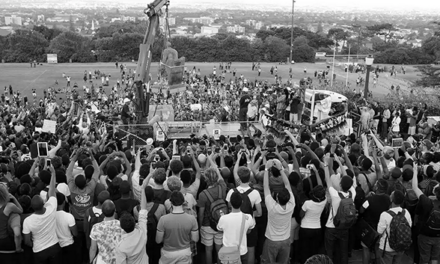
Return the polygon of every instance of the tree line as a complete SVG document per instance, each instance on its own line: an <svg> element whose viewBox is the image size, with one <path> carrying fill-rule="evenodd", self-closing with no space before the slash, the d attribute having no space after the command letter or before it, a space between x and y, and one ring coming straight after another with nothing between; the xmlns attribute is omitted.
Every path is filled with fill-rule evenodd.
<svg viewBox="0 0 440 264"><path fill-rule="evenodd" d="M101 62L137 60L139 52L139 44L144 40L145 25L133 23L121 23L99 28L93 37L85 37L73 31L63 31L56 28L48 28L44 26L35 26L31 29L19 29L5 37L0 37L0 59L9 62L28 62L33 59L44 63L47 53L57 53L59 62ZM406 44L399 44L398 40L394 38L392 32L393 28L389 25L375 25L368 29L373 46L373 50L368 50L360 43L359 39L364 36L359 35L358 39L350 37L350 33L343 29L337 28L330 29L328 34L316 33L296 27L293 31L292 57L295 62L315 62L315 52L320 51L331 53L335 41L343 43L341 54L351 53L368 54L372 53L375 57L375 63L406 64L428 64L440 59L440 35L436 34L424 41L422 47L416 48ZM166 40L164 34L159 34L152 48L153 60L158 61L167 41L188 61L211 62L217 61L246 62L256 61L267 62L285 62L290 55L291 28L273 28L258 31L253 41L232 34L220 33L212 37L191 38L187 37L174 37Z"/></svg>

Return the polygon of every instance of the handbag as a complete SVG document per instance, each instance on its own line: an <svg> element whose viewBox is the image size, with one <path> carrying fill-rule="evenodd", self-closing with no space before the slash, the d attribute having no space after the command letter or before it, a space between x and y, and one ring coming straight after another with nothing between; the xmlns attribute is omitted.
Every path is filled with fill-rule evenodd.
<svg viewBox="0 0 440 264"><path fill-rule="evenodd" d="M358 230L360 231L361 241L370 249L374 247L380 237L380 234L373 228L363 219L358 220Z"/></svg>
<svg viewBox="0 0 440 264"><path fill-rule="evenodd" d="M245 214L243 214L241 227L240 230L240 237L239 241L238 246L234 246L228 247L224 246L220 248L218 255L219 261L223 264L241 264L240 253L240 247L243 236L244 227L245 223Z"/></svg>

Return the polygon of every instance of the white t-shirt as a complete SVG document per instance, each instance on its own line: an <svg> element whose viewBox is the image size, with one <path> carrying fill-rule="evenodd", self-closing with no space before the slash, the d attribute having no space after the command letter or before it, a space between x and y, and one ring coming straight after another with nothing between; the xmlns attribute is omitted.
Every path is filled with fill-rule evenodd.
<svg viewBox="0 0 440 264"><path fill-rule="evenodd" d="M392 216L387 212L385 210L380 216L379 222L378 224L377 231L379 234L383 234L380 239L380 243L379 248L383 250L386 237L387 237L386 234L390 235L390 225L392 220ZM410 226L412 226L412 222L410 214L405 208L405 217L407 220ZM397 213L402 211L402 207L393 207L395 208L390 208L390 210L396 213L397 215ZM386 248L385 251L390 252L394 252L394 251L389 245L389 240L387 240ZM385 229L386 231L388 233L385 233Z"/></svg>
<svg viewBox="0 0 440 264"><path fill-rule="evenodd" d="M261 197L258 191L256 190L252 190L248 195L250 201L253 208L255 205L256 204L260 204L262 201ZM249 190L252 187L247 186L247 187L238 186L236 189L242 194ZM227 192L226 201L230 202L230 200L231 196L234 191L234 189L230 189L228 193Z"/></svg>
<svg viewBox="0 0 440 264"><path fill-rule="evenodd" d="M325 200L319 203L309 200L305 201L302 207L302 209L305 213L305 215L301 222L301 228L317 229L321 228L321 224L320 220L321 214L325 207L327 202L326 198Z"/></svg>
<svg viewBox="0 0 440 264"><path fill-rule="evenodd" d="M219 221L217 227L218 231L223 231L223 246L231 247L238 246L240 238L240 232L243 215L246 219L243 230L242 236L242 240L240 246L240 255L245 255L247 252L247 241L246 234L248 229L253 229L255 226L255 222L252 216L248 214L244 214L241 212L232 212L222 216Z"/></svg>
<svg viewBox="0 0 440 264"><path fill-rule="evenodd" d="M50 197L44 206L46 209L45 213L41 215L33 214L28 217L24 220L23 227L23 234L31 234L33 243L33 252L37 253L54 245L58 243L58 238L56 232L56 217L57 199L54 197Z"/></svg>
<svg viewBox="0 0 440 264"><path fill-rule="evenodd" d="M268 212L268 221L265 236L272 241L282 241L286 240L290 238L291 222L292 214L294 210L295 206L295 202L294 195L289 191L290 199L287 203L285 209L273 199L271 195L267 195L265 198L265 201Z"/></svg>
<svg viewBox="0 0 440 264"><path fill-rule="evenodd" d="M134 198L138 200L139 201L141 201L141 197L142 189L140 185L139 186L139 181L140 177L139 170L135 170L133 173L131 181L132 185L132 190Z"/></svg>
<svg viewBox="0 0 440 264"><path fill-rule="evenodd" d="M62 211L56 211L56 222L57 224L56 229L56 233L61 247L65 247L73 244L74 242L73 235L71 234L70 227L76 226L75 225L75 220L72 214Z"/></svg>
<svg viewBox="0 0 440 264"><path fill-rule="evenodd" d="M339 206L341 199L339 196L338 191L336 191L333 187L329 187L329 191L331 199L331 205L332 209L328 218L328 220L326 224L326 227L331 228L335 228L333 221L334 216L336 216ZM354 201L356 194L355 188L352 186L349 190L350 193L351 191L351 196L353 200ZM345 193L341 191L340 193L345 197L349 197L349 193Z"/></svg>

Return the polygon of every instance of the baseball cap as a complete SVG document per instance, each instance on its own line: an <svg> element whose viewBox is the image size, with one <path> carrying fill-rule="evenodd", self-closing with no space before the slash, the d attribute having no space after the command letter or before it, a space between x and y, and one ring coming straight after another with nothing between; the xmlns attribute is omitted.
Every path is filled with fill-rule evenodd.
<svg viewBox="0 0 440 264"><path fill-rule="evenodd" d="M201 153L198 157L198 161L201 163L207 162L206 161L207 159L206 155L202 154Z"/></svg>
<svg viewBox="0 0 440 264"><path fill-rule="evenodd" d="M148 138L146 141L147 145L149 145L149 146L153 144L154 140L152 138Z"/></svg>
<svg viewBox="0 0 440 264"><path fill-rule="evenodd" d="M123 101L124 103L124 104L131 101L129 100L131 99L126 98L125 97Z"/></svg>
<svg viewBox="0 0 440 264"><path fill-rule="evenodd" d="M245 87L241 90L244 92L248 92L249 90L249 89Z"/></svg>

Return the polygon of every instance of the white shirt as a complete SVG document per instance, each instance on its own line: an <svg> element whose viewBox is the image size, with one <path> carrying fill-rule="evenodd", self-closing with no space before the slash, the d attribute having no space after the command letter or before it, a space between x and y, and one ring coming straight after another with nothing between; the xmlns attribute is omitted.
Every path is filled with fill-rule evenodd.
<svg viewBox="0 0 440 264"><path fill-rule="evenodd" d="M139 186L140 173L139 175L139 170L135 170L133 173L131 181L132 185L132 189L134 198L138 200L139 201L141 201L141 192L142 192L140 184Z"/></svg>
<svg viewBox="0 0 440 264"><path fill-rule="evenodd" d="M56 221L57 225L56 228L56 233L61 247L65 247L73 244L74 242L73 235L71 234L70 227L74 227L75 225L75 220L72 214L62 211L56 211Z"/></svg>
<svg viewBox="0 0 440 264"><path fill-rule="evenodd" d="M390 252L394 252L394 251L389 245L390 225L392 220L392 216L386 211L380 215L379 223L378 224L377 231L379 234L383 234L380 239L380 242L379 249L384 249L384 245L385 241L388 233L388 237L385 251ZM412 226L412 222L410 214L405 208L405 217L407 220L410 226ZM402 207L393 207L395 208L390 208L390 210L396 213L397 215L397 213L402 211ZM386 229L386 234L385 232Z"/></svg>
<svg viewBox="0 0 440 264"><path fill-rule="evenodd" d="M336 191L333 187L329 187L329 191L331 199L332 206L332 209L328 218L328 220L326 224L326 227L331 228L335 228L333 221L333 219L336 215L340 204L341 199L339 196L338 191ZM350 191L352 195L351 196L353 200L354 201L356 194L355 188L353 186L348 190ZM341 191L340 193L345 197L349 197L349 193L345 193Z"/></svg>
<svg viewBox="0 0 440 264"><path fill-rule="evenodd" d="M321 214L324 209L327 202L326 198L325 200L319 203L309 200L305 201L302 207L302 209L305 213L305 215L301 222L301 228L317 229L321 228L321 224L320 220Z"/></svg>
<svg viewBox="0 0 440 264"><path fill-rule="evenodd" d="M248 214L244 214L241 212L233 212L222 216L219 221L217 227L218 231L223 231L223 246L230 247L237 247L240 239L240 235L242 235L242 240L240 246L240 255L244 255L248 252L247 247L247 239L246 234L248 229L253 229L255 226L255 222L252 216ZM246 218L242 234L240 234L243 216Z"/></svg>
<svg viewBox="0 0 440 264"><path fill-rule="evenodd" d="M292 214L294 210L295 206L295 200L293 194L289 191L290 199L285 206L285 209L273 199L271 195L267 195L265 198L265 201L268 212L268 221L265 236L272 241L282 241L286 240L290 238L291 222Z"/></svg>
<svg viewBox="0 0 440 264"><path fill-rule="evenodd" d="M261 197L258 191L256 190L252 190L248 195L250 201L253 208L256 204L260 204L262 201ZM249 190L252 187L245 187L239 186L236 188L238 192L242 193L242 194ZM234 189L230 189L228 193L227 192L226 201L230 202L230 200L231 196L234 191Z"/></svg>
<svg viewBox="0 0 440 264"><path fill-rule="evenodd" d="M33 243L33 252L37 253L54 245L59 242L56 232L56 217L57 199L54 197L50 197L44 206L46 210L44 214L40 215L36 214L32 214L24 220L23 227L23 234L31 234Z"/></svg>

